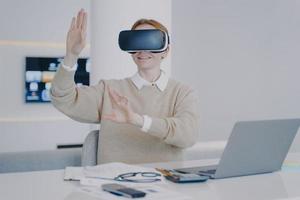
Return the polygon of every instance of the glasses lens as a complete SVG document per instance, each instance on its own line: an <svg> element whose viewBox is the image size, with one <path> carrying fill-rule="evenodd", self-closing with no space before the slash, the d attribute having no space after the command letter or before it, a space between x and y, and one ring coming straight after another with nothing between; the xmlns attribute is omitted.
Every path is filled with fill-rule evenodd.
<svg viewBox="0 0 300 200"><path fill-rule="evenodd" d="M151 172L143 172L140 174L144 177L154 177L161 176L159 173Z"/></svg>
<svg viewBox="0 0 300 200"><path fill-rule="evenodd" d="M119 177L126 178L136 176L137 173L127 173L119 175Z"/></svg>
<svg viewBox="0 0 300 200"><path fill-rule="evenodd" d="M159 179L140 179L136 180L131 180L128 182L142 183L149 183L153 182L162 181Z"/></svg>

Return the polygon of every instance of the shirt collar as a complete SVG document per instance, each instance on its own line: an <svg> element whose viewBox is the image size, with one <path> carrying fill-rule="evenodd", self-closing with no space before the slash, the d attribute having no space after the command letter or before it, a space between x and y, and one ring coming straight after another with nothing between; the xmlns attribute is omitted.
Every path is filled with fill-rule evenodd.
<svg viewBox="0 0 300 200"><path fill-rule="evenodd" d="M143 88L143 86L148 86L154 84L158 87L159 90L163 91L165 90L169 79L165 72L162 70L161 69L161 73L159 78L154 82L150 82L141 77L138 72L133 76L132 75L131 79L134 84L139 90Z"/></svg>

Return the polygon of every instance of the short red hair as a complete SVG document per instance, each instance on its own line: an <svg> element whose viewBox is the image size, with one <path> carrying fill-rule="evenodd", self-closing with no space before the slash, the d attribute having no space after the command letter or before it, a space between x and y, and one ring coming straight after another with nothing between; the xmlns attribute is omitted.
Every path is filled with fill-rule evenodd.
<svg viewBox="0 0 300 200"><path fill-rule="evenodd" d="M155 27L155 28L167 33L168 35L168 31L167 29L164 25L157 21L152 19L147 19L144 18L137 20L133 25L131 29L132 30L136 29L139 26L145 24L151 25L151 26Z"/></svg>

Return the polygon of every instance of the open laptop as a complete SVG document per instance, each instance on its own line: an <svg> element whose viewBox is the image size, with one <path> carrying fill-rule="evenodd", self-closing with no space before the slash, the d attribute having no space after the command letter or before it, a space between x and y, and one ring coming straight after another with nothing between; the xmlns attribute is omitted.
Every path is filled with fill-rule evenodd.
<svg viewBox="0 0 300 200"><path fill-rule="evenodd" d="M282 119L278 120L243 121L235 124L226 146L219 162L216 166L195 167L187 168L175 169L176 171L184 173L194 173L208 176L211 178L215 179L240 176L264 173L280 170L283 162L287 154L300 125L300 119Z"/></svg>

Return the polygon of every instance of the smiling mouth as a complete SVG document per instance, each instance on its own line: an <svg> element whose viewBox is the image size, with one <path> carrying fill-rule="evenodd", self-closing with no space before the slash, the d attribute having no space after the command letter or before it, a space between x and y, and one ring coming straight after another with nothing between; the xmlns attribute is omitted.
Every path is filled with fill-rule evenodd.
<svg viewBox="0 0 300 200"><path fill-rule="evenodd" d="M136 57L140 60L146 60L151 59L151 57Z"/></svg>

